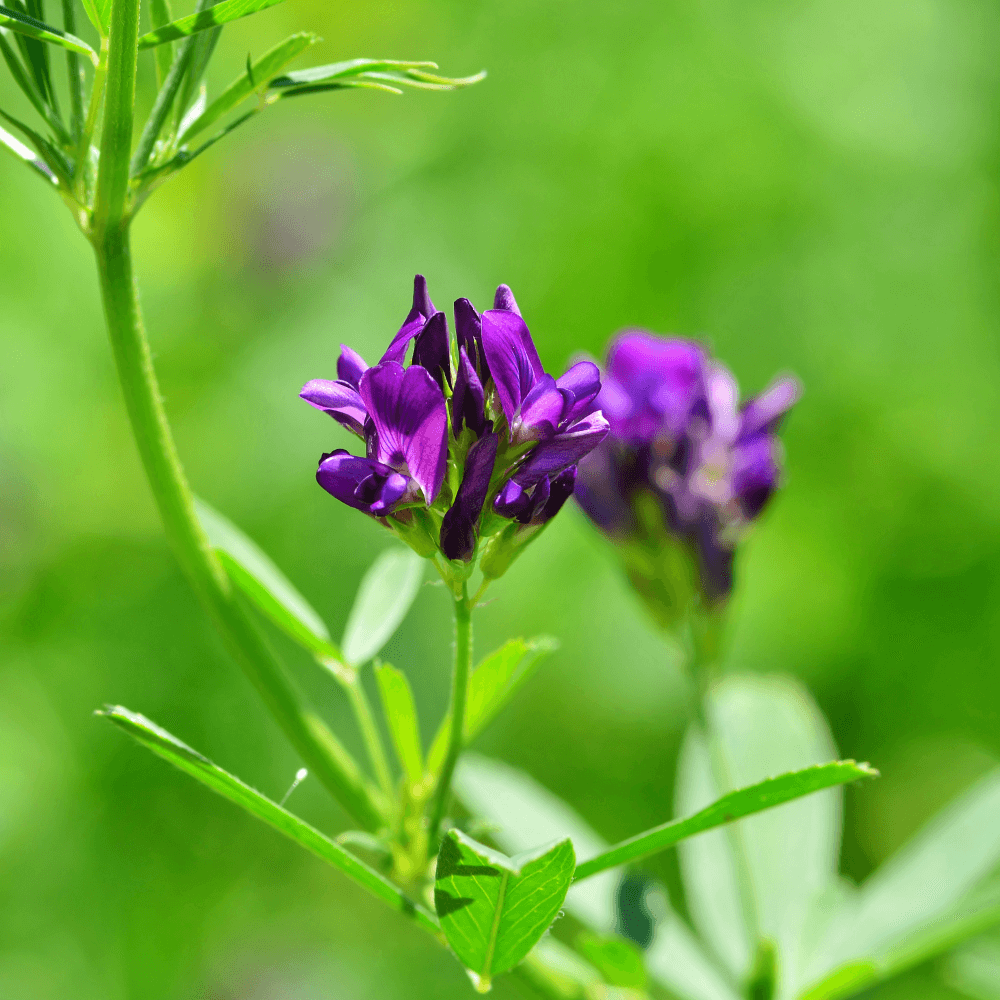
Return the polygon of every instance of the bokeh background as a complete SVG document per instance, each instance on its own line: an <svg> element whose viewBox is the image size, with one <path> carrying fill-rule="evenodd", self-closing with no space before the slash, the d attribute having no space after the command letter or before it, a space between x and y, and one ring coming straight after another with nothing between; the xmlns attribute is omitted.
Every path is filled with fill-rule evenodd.
<svg viewBox="0 0 1000 1000"><path fill-rule="evenodd" d="M262 543L339 634L361 573L388 540L375 524L335 503L312 480L318 453L348 443L345 434L295 397L306 378L331 375L341 340L374 358L406 313L413 272L425 272L438 305L467 294L482 309L501 280L513 286L547 367L560 368L579 349L599 354L610 334L628 324L707 338L750 393L784 370L799 374L807 392L786 426L788 484L742 553L726 669L797 674L827 712L842 755L874 761L884 778L848 793L843 870L859 880L1000 755L1000 486L998 330L1000 14L989 0L690 0L612 4L589 1L291 2L225 29L209 82L216 90L292 29L321 32L313 63L365 55L437 59L446 73L490 72L485 84L453 95L344 93L286 102L245 126L157 193L137 222L138 273L166 400L194 488ZM167 550L130 438L101 319L90 250L57 199L7 155L0 168L0 996L13 1000L322 1000L469 996L459 965L332 871L90 716L105 701L140 710L267 793L280 797L300 764L212 632ZM477 745L548 784L612 841L668 817L683 717L681 672L620 578L612 555L575 509L568 509L500 584L477 626L480 652L515 634L554 633L563 646ZM412 679L429 734L447 697L450 630L446 593L426 586L387 653ZM340 691L286 645L297 674L351 746L357 745ZM312 822L335 831L346 822L315 782L306 781L291 801ZM952 997L924 968L879 996ZM141 103L152 102L151 57L143 58ZM675 862L667 855L652 866L675 888ZM0 106L21 107L3 75ZM521 996L515 983L498 982L497 997Z"/></svg>

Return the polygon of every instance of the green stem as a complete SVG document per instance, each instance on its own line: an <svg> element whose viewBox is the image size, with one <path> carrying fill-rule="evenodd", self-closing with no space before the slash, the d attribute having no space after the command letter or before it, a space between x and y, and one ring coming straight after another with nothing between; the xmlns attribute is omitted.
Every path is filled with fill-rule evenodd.
<svg viewBox="0 0 1000 1000"><path fill-rule="evenodd" d="M459 755L462 749L467 690L472 656L472 624L471 617L472 605L468 598L467 584L463 581L460 595L454 598L455 646L450 709L450 724L448 750L437 785L433 802L429 832L433 844L437 843L438 833L448 802L451 782Z"/></svg>
<svg viewBox="0 0 1000 1000"><path fill-rule="evenodd" d="M92 236L109 334L133 432L169 541L197 594L234 655L309 768L319 777L357 822L373 831L384 821L354 761L319 718L304 703L230 585L196 517L192 496L179 460L163 406L143 325L132 265L127 202L138 30L138 0L114 0L111 16L106 107Z"/></svg>

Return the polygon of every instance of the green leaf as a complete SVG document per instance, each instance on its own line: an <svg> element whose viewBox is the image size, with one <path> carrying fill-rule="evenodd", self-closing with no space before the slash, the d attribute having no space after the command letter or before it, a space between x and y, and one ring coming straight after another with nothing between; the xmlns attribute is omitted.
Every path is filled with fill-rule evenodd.
<svg viewBox="0 0 1000 1000"><path fill-rule="evenodd" d="M232 82L221 95L217 98L196 118L181 130L178 141L183 142L193 137L211 125L264 85L261 81L267 80L304 51L319 40L317 35L309 33L297 33L271 49L249 67L250 72L245 73Z"/></svg>
<svg viewBox="0 0 1000 1000"><path fill-rule="evenodd" d="M216 28L189 38L184 44L190 45L192 49L190 60L175 107L176 130L179 131L183 120L189 116L192 105L202 90L202 81L221 34L222 28Z"/></svg>
<svg viewBox="0 0 1000 1000"><path fill-rule="evenodd" d="M925 960L1000 922L1000 885L983 881L1000 863L1000 768L991 772L930 821L914 838L870 877L848 904L842 907L809 964L807 981L821 984L844 968L865 966L872 970L872 983Z"/></svg>
<svg viewBox="0 0 1000 1000"><path fill-rule="evenodd" d="M847 760L832 762L785 774L727 794L711 805L692 816L668 822L620 843L601 855L580 864L575 880L580 881L597 872L656 853L687 838L752 814L764 811L821 790L868 777L877 777L879 773L868 765Z"/></svg>
<svg viewBox="0 0 1000 1000"><path fill-rule="evenodd" d="M357 859L342 847L294 815L265 797L143 716L120 706L110 707L96 713L104 717L134 737L137 741L216 792L235 803L333 866L393 908L411 918L423 929L436 935L439 929L433 916L420 905L410 900L395 886L384 877Z"/></svg>
<svg viewBox="0 0 1000 1000"><path fill-rule="evenodd" d="M138 41L139 50L141 50L186 37L230 22L255 13L280 3L283 0L222 0L222 2L200 12L181 18L141 36Z"/></svg>
<svg viewBox="0 0 1000 1000"><path fill-rule="evenodd" d="M975 1000L1000 1000L1000 935L992 934L977 938L951 953L942 964L942 977L948 986Z"/></svg>
<svg viewBox="0 0 1000 1000"><path fill-rule="evenodd" d="M411 787L421 784L424 774L418 719L412 691L407 678L403 672L388 664L379 664L375 671L384 713L392 738L397 757Z"/></svg>
<svg viewBox="0 0 1000 1000"><path fill-rule="evenodd" d="M8 39L14 37L6 28L0 27L0 53L7 65L15 82L38 113L46 122L60 141L68 144L70 140L69 135L61 121L55 113L36 83L34 78L24 66L16 51L10 45ZM28 135L28 131L9 116L4 116ZM35 143L34 137L31 142Z"/></svg>
<svg viewBox="0 0 1000 1000"><path fill-rule="evenodd" d="M470 677L467 698L463 742L468 743L486 727L532 674L543 658L558 648L558 641L548 636L542 636L529 640L513 639L483 660ZM450 720L450 712L440 726L428 755L427 768L432 773L437 773L443 764L447 749Z"/></svg>
<svg viewBox="0 0 1000 1000"><path fill-rule="evenodd" d="M541 996L569 1000L594 1000L598 998L611 999L606 990L605 983L597 969L574 951L551 935L545 935L531 951L517 971L533 985Z"/></svg>
<svg viewBox="0 0 1000 1000"><path fill-rule="evenodd" d="M48 43L89 56L96 66L98 56L87 43L77 37L20 12L0 6L0 25L20 34L39 41Z"/></svg>
<svg viewBox="0 0 1000 1000"><path fill-rule="evenodd" d="M157 89L161 88L169 72L173 57L173 45L168 42L157 47L155 54L155 61L157 76ZM170 23L172 19L170 0L152 0L150 10L150 20L154 30L161 28Z"/></svg>
<svg viewBox="0 0 1000 1000"><path fill-rule="evenodd" d="M197 497L195 502L198 519L233 583L266 615L289 636L316 655L337 658L338 652L331 642L327 627L319 615L265 553L235 525Z"/></svg>
<svg viewBox="0 0 1000 1000"><path fill-rule="evenodd" d="M292 72L271 80L269 86L279 91L281 97L356 87L378 89L398 94L402 92L401 87L432 90L450 90L470 86L485 78L485 71L469 77L451 78L429 73L427 69L437 69L434 62L422 62L360 58Z"/></svg>
<svg viewBox="0 0 1000 1000"><path fill-rule="evenodd" d="M58 185L58 179L44 161L14 136L0 128L0 144L9 150L16 156L52 184Z"/></svg>
<svg viewBox="0 0 1000 1000"><path fill-rule="evenodd" d="M557 917L573 876L575 857L570 839L510 858L473 840L455 828L445 835L437 860L434 899L439 921L451 948L473 975L478 991L487 992L494 976L520 963Z"/></svg>
<svg viewBox="0 0 1000 1000"><path fill-rule="evenodd" d="M379 652L401 623L417 594L423 575L423 560L409 549L391 548L380 554L363 578L347 621L341 646L344 659L353 666L366 662Z"/></svg>
<svg viewBox="0 0 1000 1000"><path fill-rule="evenodd" d="M493 837L507 852L518 852L533 844L570 835L577 855L595 855L606 849L607 845L571 807L527 775L503 763L467 752L460 760L453 784L464 802L476 814L494 822L499 829ZM666 917L659 922L654 940L646 952L646 965L650 975L682 1000L740 1000L681 919L668 910ZM609 869L579 884L574 883L567 894L566 909L593 930L608 934L616 927L619 874Z"/></svg>
<svg viewBox="0 0 1000 1000"><path fill-rule="evenodd" d="M425 61L382 60L366 58L355 59L294 71L271 80L269 84L270 88L281 88L298 86L306 84L322 84L354 76L367 71L438 69L437 63Z"/></svg>
<svg viewBox="0 0 1000 1000"><path fill-rule="evenodd" d="M648 979L641 950L634 943L616 935L598 935L585 933L576 938L576 949L592 964L597 968L606 983L613 986L646 990Z"/></svg>
<svg viewBox="0 0 1000 1000"><path fill-rule="evenodd" d="M48 140L19 120L0 110L0 117L21 131L35 147L38 154L58 180L67 188L71 187L71 167L65 155Z"/></svg>

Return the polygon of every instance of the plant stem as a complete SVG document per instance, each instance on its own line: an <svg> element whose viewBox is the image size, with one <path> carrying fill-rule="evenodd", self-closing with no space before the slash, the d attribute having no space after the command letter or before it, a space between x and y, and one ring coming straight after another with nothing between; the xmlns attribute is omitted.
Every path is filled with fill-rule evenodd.
<svg viewBox="0 0 1000 1000"><path fill-rule="evenodd" d="M452 777L462 748L467 690L472 656L472 625L471 616L472 606L467 593L467 583L462 582L461 595L454 597L455 644L450 709L450 725L448 750L438 781L432 806L429 832L432 845L438 842L438 830L447 807Z"/></svg>
<svg viewBox="0 0 1000 1000"><path fill-rule="evenodd" d="M132 265L127 202L138 30L138 0L114 0L111 15L106 107L92 236L109 334L133 432L169 540L186 575L230 649L305 762L347 810L367 830L377 829L384 821L354 761L320 719L304 703L231 586L196 517L193 498L179 460L163 406L141 315Z"/></svg>

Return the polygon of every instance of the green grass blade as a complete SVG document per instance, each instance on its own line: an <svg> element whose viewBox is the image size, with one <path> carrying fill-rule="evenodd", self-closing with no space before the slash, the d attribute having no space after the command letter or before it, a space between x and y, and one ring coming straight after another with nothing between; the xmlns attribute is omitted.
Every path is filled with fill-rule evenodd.
<svg viewBox="0 0 1000 1000"><path fill-rule="evenodd" d="M233 582L265 615L294 640L316 655L337 658L339 654L321 617L274 563L251 539L229 520L200 499L196 499L196 511L200 522Z"/></svg>
<svg viewBox="0 0 1000 1000"><path fill-rule="evenodd" d="M98 56L87 43L71 34L37 20L25 14L0 6L0 25L12 31L38 41L53 44L72 51L87 55L96 66Z"/></svg>
<svg viewBox="0 0 1000 1000"><path fill-rule="evenodd" d="M42 117L62 143L70 145L71 139L63 124L39 90L35 80L25 67L17 53L10 43L10 39L16 37L4 27L0 26L0 53L7 65L15 82L41 117Z"/></svg>
<svg viewBox="0 0 1000 1000"><path fill-rule="evenodd" d="M411 787L419 785L424 778L424 770L417 712L410 684L403 672L388 664L379 664L375 671L385 718L388 725L397 757Z"/></svg>
<svg viewBox="0 0 1000 1000"><path fill-rule="evenodd" d="M251 95L267 86L267 81L291 61L320 39L313 33L297 33L273 48L250 66L250 73L245 73L232 82L221 95L217 98L194 120L182 130L178 141L183 142L192 138L213 124Z"/></svg>
<svg viewBox="0 0 1000 1000"><path fill-rule="evenodd" d="M17 33L17 40L26 62L30 68L37 86L54 113L58 114L58 99L51 80L49 50L44 42L23 33ZM14 13L26 15L39 24L46 24L42 0L11 0Z"/></svg>
<svg viewBox="0 0 1000 1000"><path fill-rule="evenodd" d="M205 10L171 22L140 37L137 45L141 50L196 34L258 12L282 2L282 0L222 0L222 2Z"/></svg>
<svg viewBox="0 0 1000 1000"><path fill-rule="evenodd" d="M464 738L466 744L481 732L495 717L533 673L544 657L558 648L558 641L550 637L542 636L529 640L513 639L486 658L477 666L470 677L466 708ZM435 774L442 766L447 749L450 713L443 721L428 752L427 769Z"/></svg>
<svg viewBox="0 0 1000 1000"><path fill-rule="evenodd" d="M117 705L97 712L133 737L140 743L211 789L236 804L333 866L395 910L413 919L418 926L436 936L440 932L437 922L429 912L409 899L393 884L314 828L241 781L146 718Z"/></svg>
<svg viewBox="0 0 1000 1000"><path fill-rule="evenodd" d="M877 771L868 765L849 760L832 762L789 773L727 794L706 808L691 816L669 822L638 835L579 865L574 881L580 881L606 869L650 855L671 846L684 839L744 817L782 804L823 789L877 775Z"/></svg>
<svg viewBox="0 0 1000 1000"><path fill-rule="evenodd" d="M27 165L52 184L58 186L58 178L43 160L29 148L23 144L13 135L0 128L0 145L6 148Z"/></svg>
<svg viewBox="0 0 1000 1000"><path fill-rule="evenodd" d="M452 90L473 85L486 77L485 71L470 77L450 78L427 72L428 69L438 69L435 63L397 60L383 60L360 58L287 73L270 81L269 87L278 91L278 97L287 97L320 92L352 88L376 89L398 94L402 93L404 87L436 91Z"/></svg>
<svg viewBox="0 0 1000 1000"><path fill-rule="evenodd" d="M156 48L155 61L158 89L161 88L169 72L173 58L173 46L171 42L166 42ZM154 31L163 27L172 22L172 14L169 0L152 0L150 8L150 22Z"/></svg>
<svg viewBox="0 0 1000 1000"><path fill-rule="evenodd" d="M21 131L35 147L38 154L58 180L67 188L71 188L71 167L63 153L49 141L28 126L0 109L0 117Z"/></svg>
<svg viewBox="0 0 1000 1000"><path fill-rule="evenodd" d="M218 27L194 36L185 43L192 46L192 55L187 74L184 79L179 98L175 107L175 133L180 131L182 122L188 115L201 92L202 81L220 36L222 29Z"/></svg>
<svg viewBox="0 0 1000 1000"><path fill-rule="evenodd" d="M437 63L425 61L382 60L367 58L354 59L291 72L271 80L269 84L270 88L282 88L313 84L326 83L358 75L363 72L370 71L413 70L438 69Z"/></svg>
<svg viewBox="0 0 1000 1000"><path fill-rule="evenodd" d="M380 554L363 578L348 618L341 646L344 659L353 667L365 662L377 654L396 630L406 615L418 591L424 572L424 560L408 548L397 547L388 549Z"/></svg>

